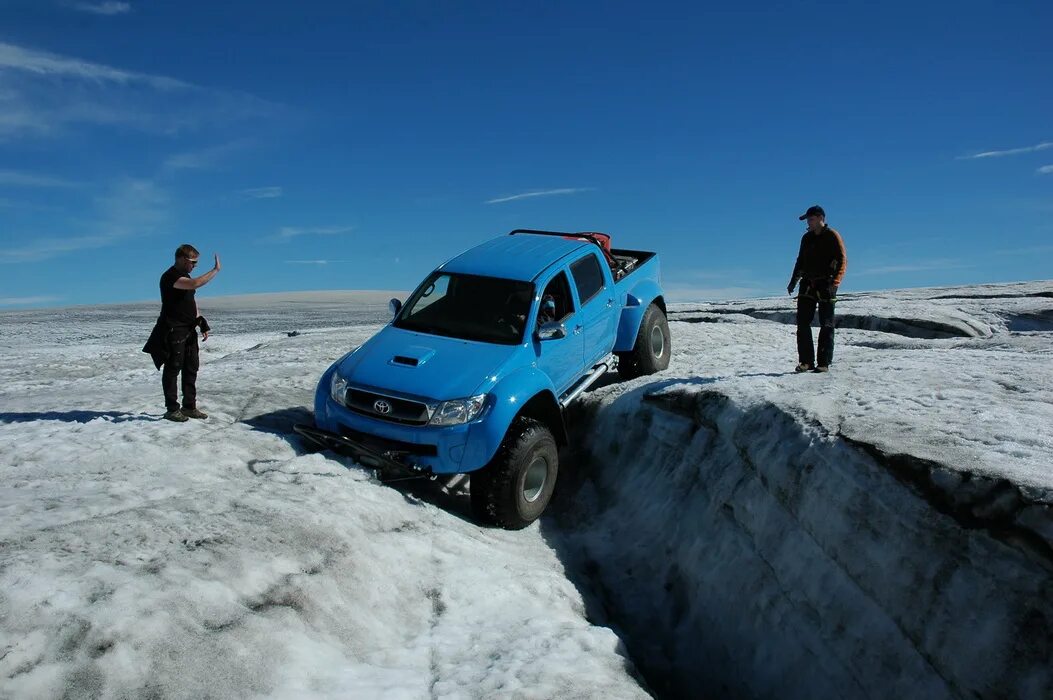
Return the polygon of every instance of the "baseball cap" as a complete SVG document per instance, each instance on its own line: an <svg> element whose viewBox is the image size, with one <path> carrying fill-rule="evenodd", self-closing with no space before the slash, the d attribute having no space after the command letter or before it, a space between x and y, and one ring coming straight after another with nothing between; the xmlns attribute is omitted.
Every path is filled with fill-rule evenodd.
<svg viewBox="0 0 1053 700"><path fill-rule="evenodd" d="M814 205L809 207L805 213L799 217L799 220L804 220L813 215L818 216L825 217L825 212L821 206L817 205Z"/></svg>

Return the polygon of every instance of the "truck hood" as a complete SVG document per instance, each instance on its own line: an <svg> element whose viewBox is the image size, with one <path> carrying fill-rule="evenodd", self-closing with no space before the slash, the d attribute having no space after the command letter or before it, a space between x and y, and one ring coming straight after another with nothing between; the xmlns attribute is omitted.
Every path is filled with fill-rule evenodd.
<svg viewBox="0 0 1053 700"><path fill-rule="evenodd" d="M351 384L439 400L462 398L474 395L479 387L504 363L510 360L519 346L500 345L425 334L401 329L389 325L338 364L336 371Z"/></svg>

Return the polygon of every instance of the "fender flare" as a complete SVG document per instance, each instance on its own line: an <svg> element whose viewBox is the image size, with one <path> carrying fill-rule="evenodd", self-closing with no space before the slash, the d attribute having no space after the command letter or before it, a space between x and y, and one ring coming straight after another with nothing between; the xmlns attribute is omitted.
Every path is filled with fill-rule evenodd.
<svg viewBox="0 0 1053 700"><path fill-rule="evenodd" d="M617 336L613 350L617 352L628 352L634 348L641 324L646 310L651 303L655 303L666 314L666 307L661 288L655 280L645 279L634 286L626 295L626 301L620 316Z"/></svg>
<svg viewBox="0 0 1053 700"><path fill-rule="evenodd" d="M514 420L521 415L528 415L540 421L551 430L558 446L567 443L566 426L550 378L535 367L524 367L516 370L496 383L487 393L491 395L492 404L483 418L472 425L461 465L463 472L475 471L489 463L497 451Z"/></svg>

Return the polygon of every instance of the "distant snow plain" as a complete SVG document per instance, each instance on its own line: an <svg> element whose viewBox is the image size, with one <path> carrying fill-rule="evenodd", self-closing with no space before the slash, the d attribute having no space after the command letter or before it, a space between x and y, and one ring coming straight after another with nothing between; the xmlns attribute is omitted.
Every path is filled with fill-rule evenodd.
<svg viewBox="0 0 1053 700"><path fill-rule="evenodd" d="M177 425L163 420L159 374L141 349L158 311L154 303L0 313L0 697L504 697L527 698L744 697L1048 697L1053 695L1053 515L1053 282L842 295L833 372L796 375L792 300L781 298L670 306L674 355L668 371L629 382L606 379L569 411L574 444L564 452L560 485L549 514L521 533L482 528L470 521L466 493L446 494L432 482L385 485L346 456L307 453L290 426L310 421L315 383L325 367L387 322L386 293L330 293L198 300L214 331L203 345L198 402L211 418Z"/></svg>

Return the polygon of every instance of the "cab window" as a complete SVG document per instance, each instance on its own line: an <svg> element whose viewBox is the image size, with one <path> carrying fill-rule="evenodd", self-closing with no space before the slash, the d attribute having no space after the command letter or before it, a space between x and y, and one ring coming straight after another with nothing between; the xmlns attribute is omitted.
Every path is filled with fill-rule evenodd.
<svg viewBox="0 0 1053 700"><path fill-rule="evenodd" d="M571 264L571 270L577 289L579 300L583 305L599 292L604 286L604 280L601 268L597 256L591 253L585 257Z"/></svg>

